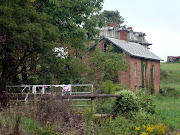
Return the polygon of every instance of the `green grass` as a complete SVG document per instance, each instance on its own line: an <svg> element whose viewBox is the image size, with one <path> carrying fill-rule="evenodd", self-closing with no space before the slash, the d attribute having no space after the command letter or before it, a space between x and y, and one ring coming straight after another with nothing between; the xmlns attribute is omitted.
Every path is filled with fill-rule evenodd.
<svg viewBox="0 0 180 135"><path fill-rule="evenodd" d="M156 103L157 107L157 115L159 115L163 121L164 124L168 126L171 130L178 129L180 129L180 98L168 97L159 97Z"/></svg>
<svg viewBox="0 0 180 135"><path fill-rule="evenodd" d="M178 90L176 91L180 91L180 63L161 63L161 87L162 89L165 88L169 87Z"/></svg>
<svg viewBox="0 0 180 135"><path fill-rule="evenodd" d="M160 90L162 95L158 96L157 97L157 103L156 101L157 108L157 112L158 114L166 125L172 130L179 130L180 128L180 63L161 63L161 81Z"/></svg>

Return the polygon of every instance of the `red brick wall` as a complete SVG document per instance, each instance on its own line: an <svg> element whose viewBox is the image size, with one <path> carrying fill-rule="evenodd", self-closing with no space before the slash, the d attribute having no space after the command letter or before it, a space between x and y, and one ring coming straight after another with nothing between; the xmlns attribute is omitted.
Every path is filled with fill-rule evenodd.
<svg viewBox="0 0 180 135"><path fill-rule="evenodd" d="M120 82L123 86L127 86L134 91L135 91L135 87L136 85L138 90L142 85L142 73L141 62L141 58L133 57L130 56L126 54L126 56L124 57L127 61L128 64L130 64L130 66L127 72L120 71L118 72L119 76L119 80ZM152 63L154 66L154 84L156 91L155 89L155 94L157 94L159 93L160 77L160 61L148 60L147 61L147 66L146 73L147 83L148 87L147 88L149 87L149 80L151 77L151 73L150 69L152 68ZM137 65L137 78L135 78L134 74L135 66L135 62ZM146 84L144 80L145 85L146 87ZM146 62L143 63L146 64Z"/></svg>
<svg viewBox="0 0 180 135"><path fill-rule="evenodd" d="M129 88L131 87L130 80L130 65L126 72L124 71L118 71L118 78L122 86L125 86ZM126 59L127 63L130 64L130 60L131 60L129 55L125 54L124 59Z"/></svg>
<svg viewBox="0 0 180 135"><path fill-rule="evenodd" d="M129 68L128 69L126 72L122 71L118 71L118 78L121 84L121 85L126 86L134 91L135 90L135 86L137 86L138 90L142 85L142 77L141 58L136 57L132 57L127 54L125 54L124 58L125 58L128 64L130 64ZM159 93L160 77L160 61L148 60L147 63L146 77L148 82L147 83L149 86L149 78L151 78L151 73L150 68L151 70L152 64L153 64L155 68L154 79L154 85L156 89L155 94L157 94ZM90 52L87 52L87 53L83 58L86 63L90 55ZM104 40L100 42L97 47L100 47L102 51L103 49L103 45L105 42ZM134 73L135 63L137 64L137 78L134 77ZM146 63L147 62L143 63L146 64Z"/></svg>

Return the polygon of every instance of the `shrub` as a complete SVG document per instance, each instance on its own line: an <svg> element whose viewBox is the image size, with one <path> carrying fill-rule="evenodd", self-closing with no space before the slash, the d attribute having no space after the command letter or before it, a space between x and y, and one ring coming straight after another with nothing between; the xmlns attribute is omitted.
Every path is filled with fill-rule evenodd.
<svg viewBox="0 0 180 135"><path fill-rule="evenodd" d="M135 112L139 111L140 107L139 105L137 96L131 91L125 90L123 90L117 93L123 96L117 100L117 104L119 104L119 106L117 110L117 111L123 115L123 116L127 116L131 115Z"/></svg>
<svg viewBox="0 0 180 135"><path fill-rule="evenodd" d="M144 92L140 91L136 94L136 95L138 99L138 102L142 111L143 111L153 114L155 113L155 103L154 105L155 96L151 95L146 95Z"/></svg>
<svg viewBox="0 0 180 135"><path fill-rule="evenodd" d="M102 130L97 134L103 135L105 134L112 135L148 135L154 134L152 135L160 135L165 134L167 127L163 125L163 124L159 122L157 117L156 116L151 114L147 114L146 112L142 112L137 115L136 119L128 119L119 115L112 121L111 122L107 122L104 126Z"/></svg>
<svg viewBox="0 0 180 135"><path fill-rule="evenodd" d="M114 94L116 91L121 89L122 87L118 84L116 84L109 80L108 80L104 82L102 81L101 80L100 85L98 89L104 94Z"/></svg>
<svg viewBox="0 0 180 135"><path fill-rule="evenodd" d="M97 113L100 113L102 112L103 114L107 114L111 112L112 111L114 106L115 106L115 103L116 99L109 99L109 100L105 98L105 99L100 100L99 106L98 108L98 106L96 107ZM100 106L101 111L101 112L100 112L99 108Z"/></svg>

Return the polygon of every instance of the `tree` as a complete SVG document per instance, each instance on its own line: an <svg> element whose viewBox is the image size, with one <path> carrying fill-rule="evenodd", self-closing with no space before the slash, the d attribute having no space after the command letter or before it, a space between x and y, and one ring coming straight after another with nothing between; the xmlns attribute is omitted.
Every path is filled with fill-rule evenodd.
<svg viewBox="0 0 180 135"><path fill-rule="evenodd" d="M49 15L49 20L50 22L58 27L60 31L60 41L61 45L67 46L68 48L72 50L72 49L77 53L78 53L78 49L83 49L85 44L88 40L92 40L97 35L98 31L95 26L102 26L102 21L99 16L99 12L101 9L103 0L74 0L76 1L70 0L48 0L50 1L44 0L40 0L38 1L41 5L41 7L42 11L43 11Z"/></svg>
<svg viewBox="0 0 180 135"><path fill-rule="evenodd" d="M114 83L118 83L117 72L120 70L125 71L128 69L129 65L127 64L125 59L123 59L124 55L119 49L111 44L109 44L108 46L107 44L106 52L104 52L99 48L95 48L95 49L92 53L91 51L90 57L88 60L88 64L90 68L90 71L88 75L87 76L90 80L90 81L94 80L94 82L105 81L110 80L114 82Z"/></svg>
<svg viewBox="0 0 180 135"><path fill-rule="evenodd" d="M79 59L78 58L74 59L73 60L71 56L69 56L65 59L57 56L56 52L53 53L49 55L44 58L39 63L40 69L36 75L36 78L32 79L33 78L29 79L29 83L34 84L68 84L79 83L83 77L83 75L87 70L87 68L85 64ZM33 77L32 75L31 77Z"/></svg>
<svg viewBox="0 0 180 135"><path fill-rule="evenodd" d="M58 38L58 28L48 22L47 18L48 18L47 14L41 13L36 12L36 8L27 0L4 0L1 1L0 10L1 17L0 18L0 45L1 43L0 50L0 78L1 76L0 85L0 94L4 93L6 89L6 84L20 83L17 76L22 72L26 72L27 66L29 67L29 71L33 70L34 64L40 57L50 51L57 45L56 42Z"/></svg>
<svg viewBox="0 0 180 135"><path fill-rule="evenodd" d="M78 54L78 50L84 48L84 43L89 40L93 39L98 32L95 27L103 24L98 20L99 15L98 14L102 7L102 0L80 0L76 1L68 0L10 0L2 0L0 4L0 15L1 13L0 22L0 78L1 76L0 85L0 94L4 94L7 84L19 84L23 82L28 82L29 78L37 78L44 73L49 73L57 79L61 78L56 73L63 73L62 78L61 79L67 82L66 77L71 75L70 79L74 79L79 77L75 73L80 73L81 67L76 64L79 63L79 59L73 60L69 57L68 59L57 58L54 54L54 47L64 47L76 51ZM65 70L68 70L67 75L65 71ZM20 81L20 76L22 77Z"/></svg>
<svg viewBox="0 0 180 135"><path fill-rule="evenodd" d="M115 23L118 27L122 26L120 25L124 23L124 19L121 15L120 17L120 13L117 11L112 11L104 10L102 13L103 17L104 15L104 20L107 26L108 25L111 23Z"/></svg>

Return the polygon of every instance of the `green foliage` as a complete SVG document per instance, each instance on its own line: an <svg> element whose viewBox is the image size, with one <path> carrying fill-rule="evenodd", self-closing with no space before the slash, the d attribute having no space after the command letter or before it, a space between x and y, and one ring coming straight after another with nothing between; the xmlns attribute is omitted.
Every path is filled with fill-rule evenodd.
<svg viewBox="0 0 180 135"><path fill-rule="evenodd" d="M147 89L148 88L147 79L147 75L146 74L148 61L143 59L141 59L141 66L142 80L142 87L143 89ZM145 73L144 72L144 65L145 67ZM145 75L144 77L144 73Z"/></svg>
<svg viewBox="0 0 180 135"><path fill-rule="evenodd" d="M55 47L62 47L67 48L78 55L79 49L84 49L84 44L89 40L93 39L98 33L96 26L102 26L101 16L97 13L101 10L103 0L77 0L79 1L65 0L62 1L58 0L35 0L31 1L27 0L9 0L7 1L3 0L0 5L0 34L1 38L0 43L1 44L0 49L0 75L2 79L0 80L1 94L5 91L6 84L9 83L9 85L14 84L21 84L54 83L73 83L78 82L82 79L82 75L85 70L84 65L79 59L73 60L71 58L63 59L59 57L56 57L54 50Z"/></svg>
<svg viewBox="0 0 180 135"><path fill-rule="evenodd" d="M124 19L121 15L120 17L120 13L117 11L112 11L104 10L102 13L103 17L104 15L104 20L106 24L107 25L112 23L116 23L116 24L119 28L123 22L124 24Z"/></svg>
<svg viewBox="0 0 180 135"><path fill-rule="evenodd" d="M166 124L169 128L171 130L175 130L180 129L180 107L179 109L180 103L180 98L174 98L174 96L158 96L156 102L156 106L159 106L156 109L157 115L160 117L164 124Z"/></svg>
<svg viewBox="0 0 180 135"><path fill-rule="evenodd" d="M105 124L101 131L97 134L103 135L108 133L108 135L127 135L131 134L133 135L137 135L141 134L146 131L147 133L148 131L151 132L156 133L157 130L160 133L154 135L160 135L165 133L166 129L166 128L162 123L158 123L160 122L158 118L158 117L155 116L150 114L147 115L147 114L143 112L139 113L135 119L128 119L124 117L120 116L117 116L110 124L109 122ZM145 134L143 135L147 135L149 134ZM155 127L156 125L156 129ZM157 127L158 126L160 127ZM153 127L155 128L152 128Z"/></svg>
<svg viewBox="0 0 180 135"><path fill-rule="evenodd" d="M117 75L118 70L126 71L129 66L126 61L127 60L123 59L124 56L125 55L120 53L112 51L113 49L112 43L107 47L106 52L101 51L101 49L97 47L92 53L91 51L90 58L88 60L88 64L90 68L90 72L89 72L88 76L90 80L95 80L95 78L98 81L104 80L102 81L110 80L114 82L118 82Z"/></svg>
<svg viewBox="0 0 180 135"><path fill-rule="evenodd" d="M39 3L44 6L40 8L46 13L49 15L49 21L58 27L60 31L59 36L60 34L60 42L64 45L68 45L68 47L72 46L73 44L73 48L81 48L81 50L84 46L85 41L93 39L98 32L95 27L99 24L101 23L99 18L99 14L98 14L102 7L102 4L103 0L89 0L91 1L85 0L80 0L76 1L68 0L62 0L64 1L58 0L49 1L43 0L38 0L38 4Z"/></svg>
<svg viewBox="0 0 180 135"><path fill-rule="evenodd" d="M70 57L68 57L65 59L58 57L55 56L55 54L53 58L53 56L48 56L44 58L44 59L40 61L40 67L41 67L39 72L38 73L37 84L51 84L74 83L78 83L82 80L83 76L83 74L87 71L87 67L86 66L80 59L76 58L77 59L73 59ZM49 54L52 55L53 55L53 54ZM41 81L38 81L39 80Z"/></svg>
<svg viewBox="0 0 180 135"><path fill-rule="evenodd" d="M177 98L179 98L180 92L180 88L179 84L180 80L180 63L161 63L161 73L160 71L161 81L160 90L161 94L171 96L169 97L173 96Z"/></svg>
<svg viewBox="0 0 180 135"><path fill-rule="evenodd" d="M113 108L115 105L115 101L111 100L110 100L106 98L106 99L100 101L100 106L101 112L100 111L98 107L97 109L97 113L101 114L100 113L102 112L102 114L108 114L115 108Z"/></svg>
<svg viewBox="0 0 180 135"><path fill-rule="evenodd" d="M145 93L140 91L141 92L139 92L135 95L138 97L138 101L142 111L153 114L155 113L155 106L156 108L155 103L155 96L151 95L147 96Z"/></svg>
<svg viewBox="0 0 180 135"><path fill-rule="evenodd" d="M154 81L153 74L154 70L153 72L153 66L154 66L151 62L151 66L152 65L150 70L151 74L151 76L149 81L150 85L149 83L149 89L152 95L153 93L154 95L155 90Z"/></svg>
<svg viewBox="0 0 180 135"><path fill-rule="evenodd" d="M38 122L33 119L27 117L23 117L21 121L21 125L23 125L23 128L27 135L28 134L42 134L42 132L45 132L43 128L42 128Z"/></svg>
<svg viewBox="0 0 180 135"><path fill-rule="evenodd" d="M47 14L41 13L36 12L36 8L28 1L20 0L10 0L8 1L2 1L0 7L0 11L1 15L0 20L0 34L2 38L0 41L1 46L0 51L1 56L0 59L0 65L1 69L0 74L2 79L0 82L2 88L0 92L4 92L4 86L9 80L10 84L15 83L17 84L21 82L17 76L23 72L33 72L36 66L35 62L36 63L39 58L47 53L47 52L52 50L57 44L55 43L58 38L58 28L48 22L47 18L48 18ZM29 67L24 70L25 69L21 67Z"/></svg>
<svg viewBox="0 0 180 135"><path fill-rule="evenodd" d="M157 98L156 102L156 106L158 106L157 111L157 113L165 124L166 124L171 131L176 130L173 134L177 134L176 131L178 132L178 129L180 129L180 107L179 109L180 103L180 97L179 99L180 93L180 88L179 84L180 80L180 63L170 63L160 62L161 68L160 72L161 78L160 94Z"/></svg>
<svg viewBox="0 0 180 135"><path fill-rule="evenodd" d="M93 119L93 113L91 109L90 108L86 108L85 111L84 115L85 117L85 133L86 135L90 135L91 133L91 123Z"/></svg>
<svg viewBox="0 0 180 135"><path fill-rule="evenodd" d="M114 93L122 88L120 85L121 84L116 84L109 80L104 81L106 82L102 81L100 83L99 90L102 91L103 94L114 94Z"/></svg>
<svg viewBox="0 0 180 135"><path fill-rule="evenodd" d="M58 135L60 133L53 131L55 130L53 126L52 127L48 121L47 120L46 129L44 131L42 128L41 132L43 132L39 134L46 135Z"/></svg>
<svg viewBox="0 0 180 135"><path fill-rule="evenodd" d="M134 112L138 112L140 110L140 106L138 101L138 97L131 91L125 90L123 90L117 93L118 94L122 95L121 99L120 97L117 104L119 104L119 106L117 111L124 116L128 116L127 117L131 116Z"/></svg>
<svg viewBox="0 0 180 135"><path fill-rule="evenodd" d="M122 97L117 100L119 105L117 112L119 112L122 116L131 117L129 118L136 116L140 111L141 113L141 111L146 113L153 114L155 113L155 109L154 96L149 96L145 95L145 93L144 92L140 92L136 94L131 91L126 90L122 90L122 91L116 93L122 95Z"/></svg>

